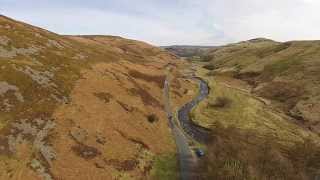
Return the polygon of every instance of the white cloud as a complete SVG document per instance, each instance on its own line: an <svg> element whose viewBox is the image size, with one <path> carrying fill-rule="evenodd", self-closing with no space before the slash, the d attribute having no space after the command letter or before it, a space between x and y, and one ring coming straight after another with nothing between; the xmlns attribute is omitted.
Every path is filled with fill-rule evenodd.
<svg viewBox="0 0 320 180"><path fill-rule="evenodd" d="M226 36L236 40L243 40L256 37L266 37L282 41L297 39L320 39L320 17L318 10L320 7L320 1L302 0L271 0L267 1L257 0L242 0L236 2L232 0L225 0L223 1L215 1L211 8L207 8L212 17L217 17L216 22L223 30Z"/></svg>

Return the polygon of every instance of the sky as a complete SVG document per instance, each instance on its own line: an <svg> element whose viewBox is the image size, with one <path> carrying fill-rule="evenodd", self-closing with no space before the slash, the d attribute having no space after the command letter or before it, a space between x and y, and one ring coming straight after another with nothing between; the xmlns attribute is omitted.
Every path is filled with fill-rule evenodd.
<svg viewBox="0 0 320 180"><path fill-rule="evenodd" d="M79 35L95 34L104 35L115 35L145 41L155 45L219 45L241 41L259 37L264 37L279 41L300 40L309 40L320 39L320 0L207 0L88 0L0 0L0 14L37 26L41 27L60 34Z"/></svg>

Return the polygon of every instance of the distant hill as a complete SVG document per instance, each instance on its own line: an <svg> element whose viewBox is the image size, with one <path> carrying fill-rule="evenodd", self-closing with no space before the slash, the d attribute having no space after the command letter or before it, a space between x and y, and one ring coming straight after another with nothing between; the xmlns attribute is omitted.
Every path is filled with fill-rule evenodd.
<svg viewBox="0 0 320 180"><path fill-rule="evenodd" d="M197 46L179 45L176 45L172 46L162 46L161 48L165 49L180 57L189 58L196 56L200 57L201 56L205 54L208 50L213 49L216 47L214 46Z"/></svg>

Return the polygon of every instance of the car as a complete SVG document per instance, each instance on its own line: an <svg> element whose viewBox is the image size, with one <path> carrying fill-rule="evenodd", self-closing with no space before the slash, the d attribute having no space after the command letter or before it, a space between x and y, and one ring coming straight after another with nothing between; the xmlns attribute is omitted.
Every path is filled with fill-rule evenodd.
<svg viewBox="0 0 320 180"><path fill-rule="evenodd" d="M200 157L199 158L204 156L205 154L203 150L199 148L197 148L194 150L196 155L198 156L196 157Z"/></svg>

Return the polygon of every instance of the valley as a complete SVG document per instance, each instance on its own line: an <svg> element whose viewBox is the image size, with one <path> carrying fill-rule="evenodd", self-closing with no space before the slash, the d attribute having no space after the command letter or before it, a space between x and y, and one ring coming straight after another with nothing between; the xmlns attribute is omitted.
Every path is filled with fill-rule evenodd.
<svg viewBox="0 0 320 180"><path fill-rule="evenodd" d="M306 116L300 111L298 118L295 113L302 103L307 103L311 107L316 108L319 101L311 100L316 97L314 89L318 88L316 77L305 70L310 68L315 70L318 66L317 54L313 50L319 42L294 42L280 43L265 39L255 39L219 47L198 55L204 59L190 59L194 67L196 76L201 78L208 83L210 91L209 97L196 106L189 115L195 124L202 127L211 129L212 134L206 149L207 154L205 160L201 162L199 169L205 171L202 179L313 179L319 176L320 163L319 136L315 122ZM313 114L313 110L304 109L306 114ZM302 94L298 93L300 88L305 88ZM297 78L298 73L302 78ZM285 63L285 66L278 65ZM279 48L285 46L287 48ZM298 52L302 54L294 54Z"/></svg>

